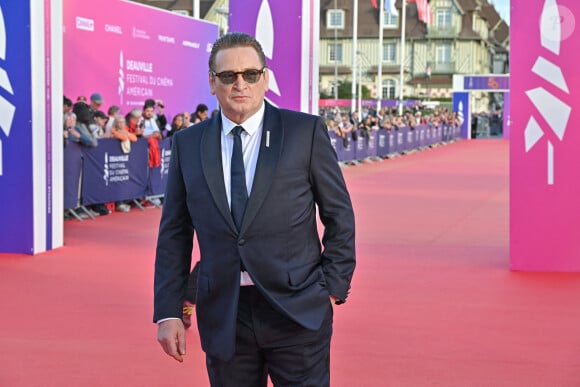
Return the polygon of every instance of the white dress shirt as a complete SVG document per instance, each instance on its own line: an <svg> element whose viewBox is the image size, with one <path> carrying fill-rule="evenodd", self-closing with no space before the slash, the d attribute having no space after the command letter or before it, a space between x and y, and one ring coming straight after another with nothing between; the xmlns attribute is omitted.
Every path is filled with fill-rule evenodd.
<svg viewBox="0 0 580 387"><path fill-rule="evenodd" d="M248 119L239 125L245 129L241 134L242 148L246 181L246 185L248 192L248 197L250 197L261 142L263 125L263 119L265 106L263 103L261 109ZM234 127L238 125L227 118L222 114L221 116L222 120L221 151L224 180L228 202L231 208L231 160L233 149L233 135L231 131Z"/></svg>

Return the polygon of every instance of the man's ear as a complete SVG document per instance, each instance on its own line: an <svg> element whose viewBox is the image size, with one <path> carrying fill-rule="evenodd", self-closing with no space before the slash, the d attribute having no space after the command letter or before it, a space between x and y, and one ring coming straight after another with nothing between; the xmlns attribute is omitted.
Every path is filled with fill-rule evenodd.
<svg viewBox="0 0 580 387"><path fill-rule="evenodd" d="M215 77L210 73L212 72L208 72L208 80L210 89L210 93L213 95L215 95L215 90L216 86L215 81L216 83Z"/></svg>
<svg viewBox="0 0 580 387"><path fill-rule="evenodd" d="M263 78L264 76L264 90L266 93L269 89L269 70L267 67L264 71Z"/></svg>

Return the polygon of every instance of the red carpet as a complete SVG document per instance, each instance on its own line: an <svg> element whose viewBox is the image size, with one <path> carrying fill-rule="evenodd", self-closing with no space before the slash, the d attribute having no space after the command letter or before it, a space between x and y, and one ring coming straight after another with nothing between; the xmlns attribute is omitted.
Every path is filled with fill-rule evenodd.
<svg viewBox="0 0 580 387"><path fill-rule="evenodd" d="M357 220L358 265L349 302L336 308L332 356L332 386L580 386L580 274L515 273L509 271L508 240L508 142L501 140L466 141L378 163L344 169L354 202ZM208 386L204 362L195 327L188 332L188 352L185 364L179 364L163 354L155 339L156 327L151 323L153 260L160 209L132 210L129 214L121 213L82 222L65 221L65 247L36 257L0 255L0 386Z"/></svg>

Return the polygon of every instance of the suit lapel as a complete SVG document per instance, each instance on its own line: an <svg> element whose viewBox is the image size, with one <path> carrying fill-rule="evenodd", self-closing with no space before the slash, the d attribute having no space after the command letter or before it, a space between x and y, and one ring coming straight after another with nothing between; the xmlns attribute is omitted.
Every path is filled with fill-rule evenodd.
<svg viewBox="0 0 580 387"><path fill-rule="evenodd" d="M260 148L252 188L246 209L240 233L244 232L257 214L270 188L282 150L284 129L282 123L279 111L265 101L265 110Z"/></svg>
<svg viewBox="0 0 580 387"><path fill-rule="evenodd" d="M237 230L230 212L227 196L224 183L221 150L221 115L219 114L213 118L211 123L206 127L202 136L200 149L201 155L202 167L205 178L214 201L219 211L224 218L233 230Z"/></svg>

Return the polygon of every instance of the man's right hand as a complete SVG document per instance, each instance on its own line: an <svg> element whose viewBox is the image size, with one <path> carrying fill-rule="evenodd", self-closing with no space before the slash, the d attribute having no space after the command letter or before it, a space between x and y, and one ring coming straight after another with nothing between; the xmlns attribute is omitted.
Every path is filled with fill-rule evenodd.
<svg viewBox="0 0 580 387"><path fill-rule="evenodd" d="M179 362L183 362L183 357L186 353L185 327L180 319L169 319L158 324L158 332L157 339L165 352Z"/></svg>

